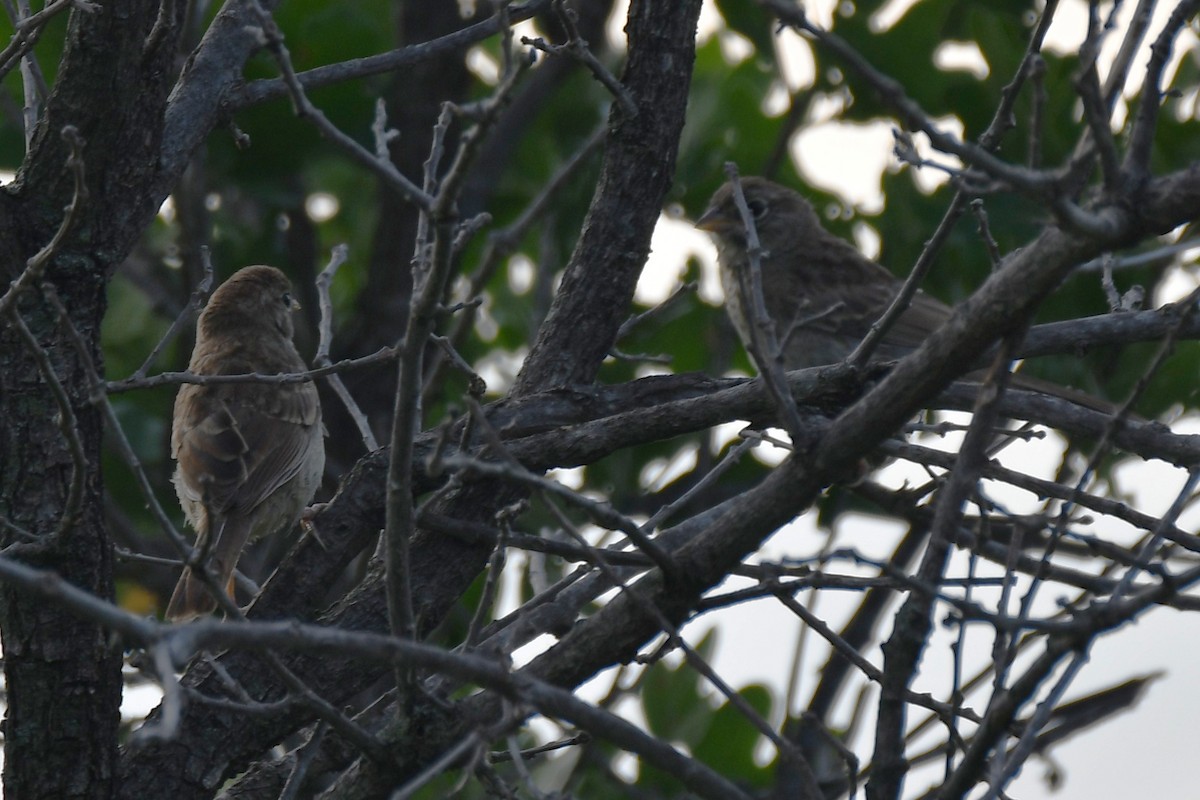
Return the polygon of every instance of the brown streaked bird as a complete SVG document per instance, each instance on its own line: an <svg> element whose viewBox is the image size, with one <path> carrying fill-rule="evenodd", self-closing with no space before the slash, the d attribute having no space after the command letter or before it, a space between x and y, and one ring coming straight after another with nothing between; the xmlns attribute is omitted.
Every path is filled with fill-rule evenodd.
<svg viewBox="0 0 1200 800"><path fill-rule="evenodd" d="M261 383L183 384L175 400L172 431L172 457L178 462L173 481L185 515L197 534L196 548L208 552L213 575L232 594L232 575L244 546L251 541L295 525L320 484L324 466L324 433L317 390L313 383ZM215 291L199 318L197 336L188 370L199 375L302 373L306 368L293 343L293 311L298 308L287 276L272 266L252 266L239 270ZM217 604L201 580L186 566L168 605L167 618L185 619L211 612Z"/></svg>
<svg viewBox="0 0 1200 800"><path fill-rule="evenodd" d="M825 230L813 206L797 192L760 177L741 178L742 190L764 253L760 263L765 309L774 325L786 369L797 369L837 363L849 355L891 304L902 283L882 266L862 255L853 245ZM732 183L726 183L716 191L696 227L711 233L716 243L726 310L744 345L750 346L750 321L746 313L749 269L747 234L734 199ZM900 359L914 350L953 314L949 306L920 291L880 341L874 356L887 360ZM1108 414L1115 409L1111 404L1080 391L1025 376L1014 376L1013 385L1057 396Z"/></svg>

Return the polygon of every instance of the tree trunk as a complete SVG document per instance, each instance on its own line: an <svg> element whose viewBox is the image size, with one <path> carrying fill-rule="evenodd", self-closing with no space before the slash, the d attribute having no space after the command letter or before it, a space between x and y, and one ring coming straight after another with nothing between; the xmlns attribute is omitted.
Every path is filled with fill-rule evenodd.
<svg viewBox="0 0 1200 800"><path fill-rule="evenodd" d="M91 400L91 369L101 375L100 326L106 307L106 282L162 202L151 189L157 176L163 112L173 75L176 20L166 14L159 24L159 3L142 0L98 5L90 12L73 11L58 77L19 174L0 207L0 272L8 283L24 273L30 258L48 244L63 223L65 207L75 199L78 206L44 273L21 294L0 330L0 516L4 520L0 540L9 553L108 600L113 599L112 548L104 525L101 462L102 416ZM57 605L4 586L0 591L0 613L8 702L5 722L4 795L9 798L105 798L113 796L121 690L122 646L99 627ZM67 162L71 151L63 131L69 127L79 135L86 192L75 196L76 168ZM39 285L43 281L53 285L86 352L83 356ZM51 379L60 384L76 423L69 433L61 430L63 414L48 390ZM69 499L74 478L80 481L76 514L69 515ZM70 437L76 438L84 463L77 466L69 448ZM13 319L17 313L37 343L34 347Z"/></svg>

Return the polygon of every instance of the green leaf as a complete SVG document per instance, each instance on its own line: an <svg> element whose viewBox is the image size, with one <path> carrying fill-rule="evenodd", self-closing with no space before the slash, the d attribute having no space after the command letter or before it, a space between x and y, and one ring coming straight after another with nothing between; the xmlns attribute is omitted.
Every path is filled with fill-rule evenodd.
<svg viewBox="0 0 1200 800"><path fill-rule="evenodd" d="M765 60L774 61L774 52L773 19L767 15L761 6L751 0L717 0L716 5L729 28L744 36L753 43L760 57Z"/></svg>
<svg viewBox="0 0 1200 800"><path fill-rule="evenodd" d="M729 701L716 710L706 734L693 750L693 755L723 776L761 788L769 785L772 771L755 763L754 750L762 736L755 724ZM772 697L768 687L756 684L737 691L738 696L745 701L765 720L770 720Z"/></svg>
<svg viewBox="0 0 1200 800"><path fill-rule="evenodd" d="M702 677L684 662L672 668L661 661L648 668L640 698L650 732L658 737L692 746L702 740L712 721L713 709L701 689ZM710 654L717 640L716 630L712 630L706 634L695 649L703 655Z"/></svg>

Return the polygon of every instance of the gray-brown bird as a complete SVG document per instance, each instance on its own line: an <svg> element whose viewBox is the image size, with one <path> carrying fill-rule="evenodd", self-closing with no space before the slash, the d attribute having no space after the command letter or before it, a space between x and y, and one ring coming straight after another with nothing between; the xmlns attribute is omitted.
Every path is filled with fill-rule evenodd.
<svg viewBox="0 0 1200 800"><path fill-rule="evenodd" d="M760 177L741 178L744 197L764 253L759 265L766 313L773 322L786 369L798 369L836 363L847 357L891 304L902 283L885 268L861 254L853 245L825 230L813 206L797 192ZM726 183L717 190L695 226L712 234L716 243L726 310L744 345L751 346L751 323L748 317L749 267L747 233L734 199L732 183ZM874 356L893 361L908 354L952 315L951 307L920 291L880 341ZM1058 396L1105 413L1113 411L1113 405L1079 391L1024 376L1015 376L1013 385Z"/></svg>
<svg viewBox="0 0 1200 800"><path fill-rule="evenodd" d="M175 400L172 431L172 457L178 462L173 481L187 520L197 533L196 549L208 553L213 576L232 594L232 575L246 543L295 525L320 484L324 466L324 433L317 390L313 383L275 383L183 384ZM215 291L199 318L197 336L188 370L199 375L302 373L306 368L293 343L293 311L298 308L287 276L272 266L250 266L238 271ZM217 603L192 569L186 566L168 605L167 617L178 620L210 613Z"/></svg>

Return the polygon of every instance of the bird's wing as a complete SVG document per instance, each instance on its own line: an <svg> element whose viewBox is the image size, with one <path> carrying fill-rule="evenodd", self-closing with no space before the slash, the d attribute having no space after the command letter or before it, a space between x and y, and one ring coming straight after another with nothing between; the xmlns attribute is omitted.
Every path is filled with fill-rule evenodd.
<svg viewBox="0 0 1200 800"><path fill-rule="evenodd" d="M847 353L868 334L871 328L884 314L899 292L901 284L894 279L880 280L846 281L842 286L828 287L810 286L805 294L806 302L789 306L786 298L768 298L768 309L774 318L783 320L785 330L792 332L801 329L844 342ZM879 357L885 359L901 358L916 348L951 316L952 310L940 301L919 291L910 304L888 329L877 352Z"/></svg>
<svg viewBox="0 0 1200 800"><path fill-rule="evenodd" d="M319 399L312 383L266 385L260 384L188 385L181 389L176 405L185 409L173 433L173 451L179 465L179 478L189 496L219 513L252 509L298 473L305 461L315 427L320 425Z"/></svg>
<svg viewBox="0 0 1200 800"><path fill-rule="evenodd" d="M940 301L922 292L918 292L907 309L903 312L890 329L885 339L888 343L896 347L910 350L916 348L934 331L941 327L951 317L952 309ZM886 305L879 312L880 316L886 309Z"/></svg>

